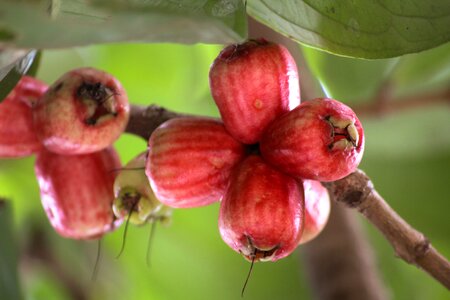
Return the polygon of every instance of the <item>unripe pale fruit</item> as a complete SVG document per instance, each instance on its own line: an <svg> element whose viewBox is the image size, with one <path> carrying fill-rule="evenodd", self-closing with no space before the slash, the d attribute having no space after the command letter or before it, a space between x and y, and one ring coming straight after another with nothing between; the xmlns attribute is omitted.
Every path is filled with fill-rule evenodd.
<svg viewBox="0 0 450 300"><path fill-rule="evenodd" d="M24 76L6 98L0 104L0 158L11 158L28 156L37 152L41 149L42 145L36 135L33 125L32 107L47 90L47 85L40 81L32 77Z"/></svg>
<svg viewBox="0 0 450 300"><path fill-rule="evenodd" d="M260 144L261 152L266 161L294 177L322 181L335 181L348 175L356 169L362 158L364 147L364 134L362 126L355 114L349 107L336 100L324 98L319 98L310 101L304 102L297 108L274 121L265 132Z"/></svg>
<svg viewBox="0 0 450 300"><path fill-rule="evenodd" d="M309 242L318 236L324 228L328 220L330 213L330 198L327 190L319 181L311 180L303 180L305 203L305 217L304 230L300 242L302 244Z"/></svg>
<svg viewBox="0 0 450 300"><path fill-rule="evenodd" d="M114 200L113 187L115 175L114 170L121 167L116 152L111 147L99 152L89 154L65 156L50 152L44 149L37 156L35 170L40 189L42 203L51 224L58 233L65 237L76 239L88 239L97 238L114 229L120 224L121 220L116 220L112 210L112 204Z"/></svg>
<svg viewBox="0 0 450 300"><path fill-rule="evenodd" d="M220 200L226 188L232 168L244 158L246 147L231 137L225 129L222 122L209 118L178 118L167 121L155 130L149 140L149 150L146 168L146 173L150 181L153 190L158 199L167 206L183 208L207 205Z"/></svg>
<svg viewBox="0 0 450 300"><path fill-rule="evenodd" d="M163 205L155 196L151 188L145 172L145 165L147 153L142 153L127 163L117 176L114 183L114 192L115 198L113 206L114 214L119 218L126 219L130 213L129 220L132 224L141 225L145 223L155 216L162 209Z"/></svg>
<svg viewBox="0 0 450 300"><path fill-rule="evenodd" d="M244 143L249 144L257 143L260 139L261 135L266 128L274 119L297 106L300 102L299 82L297 69L295 61L286 48L277 44L261 39L257 40L250 40L242 44L236 44L228 46L221 52L212 65L209 73L211 93L218 107L225 126L232 136Z"/></svg>
<svg viewBox="0 0 450 300"><path fill-rule="evenodd" d="M222 238L230 247L250 261L275 261L288 255L294 251L298 244L302 235L304 220L304 208L303 187L296 180L266 164L260 156L251 155L236 168L230 179L230 183L220 207L219 228Z"/></svg>
<svg viewBox="0 0 450 300"><path fill-rule="evenodd" d="M113 76L102 71L91 68L80 68L66 73L51 86L34 110L34 122L38 136L46 148L53 152L66 155L90 153L104 149L109 146L118 138L125 128L129 117L129 107L127 95L121 85Z"/></svg>

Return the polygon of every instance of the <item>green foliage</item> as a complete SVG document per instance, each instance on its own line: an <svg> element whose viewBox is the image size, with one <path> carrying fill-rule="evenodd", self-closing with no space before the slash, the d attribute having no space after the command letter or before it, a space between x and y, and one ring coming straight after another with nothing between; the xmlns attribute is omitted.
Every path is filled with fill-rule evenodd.
<svg viewBox="0 0 450 300"><path fill-rule="evenodd" d="M0 198L0 276L0 299L22 299L19 283L17 270L18 262L18 246L13 224L11 204L4 199Z"/></svg>
<svg viewBox="0 0 450 300"><path fill-rule="evenodd" d="M6 0L0 3L3 18L0 22L0 41L4 44L16 47L27 48L42 48L69 47L93 44L130 41L139 42L210 43L229 43L242 40L246 35L246 22L244 5L241 0L218 1L214 0L146 1L110 1L100 0L92 1L84 0L76 1L66 0L36 1L28 0L24 1Z"/></svg>
<svg viewBox="0 0 450 300"><path fill-rule="evenodd" d="M424 0L394 1L387 0L375 1L370 0L350 1L318 0L248 0L248 13L259 21L287 36L301 43L330 52L346 56L365 58L387 58L420 51L438 46L450 40L450 2L446 0L422 1Z"/></svg>

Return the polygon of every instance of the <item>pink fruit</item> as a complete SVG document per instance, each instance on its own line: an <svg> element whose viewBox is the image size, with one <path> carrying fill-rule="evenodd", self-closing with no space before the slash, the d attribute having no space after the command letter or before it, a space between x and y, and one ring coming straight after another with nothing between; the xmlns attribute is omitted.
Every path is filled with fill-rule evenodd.
<svg viewBox="0 0 450 300"><path fill-rule="evenodd" d="M50 151L65 155L90 153L104 149L109 146L118 138L125 128L129 117L129 107L127 95L121 85L113 76L102 71L91 68L81 68L66 73L52 85L37 106L34 112L34 124L39 138Z"/></svg>
<svg viewBox="0 0 450 300"><path fill-rule="evenodd" d="M232 168L245 156L245 147L229 135L220 121L208 118L178 118L167 121L154 131L149 141L149 152L146 167L146 172L156 197L163 203L172 207L193 207L207 205L220 200L226 188Z"/></svg>
<svg viewBox="0 0 450 300"><path fill-rule="evenodd" d="M218 107L226 128L233 137L246 144L253 144L259 141L262 133L271 122L279 116L297 106L300 102L299 82L297 69L295 61L285 47L260 39L258 40L250 40L242 44L236 44L228 46L221 52L212 65L209 73L211 93Z"/></svg>
<svg viewBox="0 0 450 300"><path fill-rule="evenodd" d="M42 146L36 135L33 125L32 118L32 107L44 93L47 89L47 85L40 81L31 77L24 76L6 98L0 104L0 157L7 158L28 156L35 153L40 150Z"/></svg>
<svg viewBox="0 0 450 300"><path fill-rule="evenodd" d="M294 251L298 244L303 230L304 216L304 208L303 187L294 179L282 173L265 163L262 158L256 155L251 155L235 169L230 179L230 183L220 207L219 226L221 237L231 248L240 253L248 260L263 261L275 261L288 255Z"/></svg>
<svg viewBox="0 0 450 300"><path fill-rule="evenodd" d="M65 237L76 239L87 239L96 238L113 229L120 224L120 220L116 220L113 213L112 206L114 199L113 186L115 176L113 170L120 168L120 162L114 149L110 148L98 152L82 155L64 156L44 150L39 153L36 161L35 170L40 189L42 203L51 224L58 233Z"/></svg>
<svg viewBox="0 0 450 300"><path fill-rule="evenodd" d="M305 196L305 217L304 230L300 242L302 244L312 240L313 239L318 236L325 226L328 220L330 212L330 200L329 195L327 190L319 181L311 180L303 180L303 184Z"/></svg>
<svg viewBox="0 0 450 300"><path fill-rule="evenodd" d="M320 98L302 103L299 107L275 120L263 135L260 145L262 155L270 164L291 175L298 178L312 179L320 181L332 181L340 179L350 174L356 169L362 158L364 147L364 134L362 126L355 114L349 107L335 100L324 98Z"/></svg>

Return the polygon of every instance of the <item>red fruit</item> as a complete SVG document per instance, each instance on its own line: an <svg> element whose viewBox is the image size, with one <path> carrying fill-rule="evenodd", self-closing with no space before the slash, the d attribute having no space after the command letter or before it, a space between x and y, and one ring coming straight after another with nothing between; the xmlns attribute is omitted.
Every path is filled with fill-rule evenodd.
<svg viewBox="0 0 450 300"><path fill-rule="evenodd" d="M91 68L81 68L69 72L64 75L52 85L37 106L34 112L34 122L39 138L50 151L65 155L90 153L104 149L110 145L118 138L125 128L129 115L129 106L126 93L119 82L111 75L99 70Z"/></svg>
<svg viewBox="0 0 450 300"><path fill-rule="evenodd" d="M319 181L311 180L303 180L303 184L305 196L305 219L304 230L301 238L300 243L301 244L305 243L313 239L318 236L325 226L328 220L330 212L330 200L329 195L327 190Z"/></svg>
<svg viewBox="0 0 450 300"><path fill-rule="evenodd" d="M255 155L251 155L235 169L230 179L230 183L220 207L219 224L220 233L223 239L231 248L240 253L248 260L263 261L275 261L288 255L294 251L300 240L303 228L304 218L304 208L303 187L294 179L282 173L265 163L261 157Z"/></svg>
<svg viewBox="0 0 450 300"><path fill-rule="evenodd" d="M120 162L114 149L109 148L98 152L82 155L64 156L44 150L38 154L35 167L36 174L40 188L42 204L53 227L62 236L75 239L87 239L96 238L114 229L120 222L115 219L112 208L114 199L113 186L115 176L113 170L120 168Z"/></svg>
<svg viewBox="0 0 450 300"><path fill-rule="evenodd" d="M362 158L364 147L364 134L362 126L355 114L349 107L338 101L325 98L320 98L302 103L299 107L275 120L263 135L260 145L262 155L272 165L289 174L298 178L312 179L320 181L332 181L340 179L350 174L356 169Z"/></svg>
<svg viewBox="0 0 450 300"><path fill-rule="evenodd" d="M22 157L30 155L40 150L42 146L35 133L32 120L32 107L44 93L47 88L47 85L38 80L24 75L20 80L16 86L0 105L0 157Z"/></svg>
<svg viewBox="0 0 450 300"><path fill-rule="evenodd" d="M149 152L146 167L146 172L156 197L163 203L169 206L181 208L202 206L210 204L221 199L228 183L231 170L245 155L245 147L229 135L220 121L207 118L178 118L167 121L154 131L149 141Z"/></svg>
<svg viewBox="0 0 450 300"><path fill-rule="evenodd" d="M218 107L225 126L232 136L245 144L253 144L258 142L263 132L270 123L279 116L297 106L300 102L299 82L297 69L295 61L285 47L260 39L258 40L250 40L240 45L236 44L228 46L221 52L212 65L209 73L211 93Z"/></svg>

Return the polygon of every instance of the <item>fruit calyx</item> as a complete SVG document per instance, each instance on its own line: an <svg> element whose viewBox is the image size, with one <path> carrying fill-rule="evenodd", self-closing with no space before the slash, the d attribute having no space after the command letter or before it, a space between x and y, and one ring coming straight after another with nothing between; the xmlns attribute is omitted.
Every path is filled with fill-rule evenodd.
<svg viewBox="0 0 450 300"><path fill-rule="evenodd" d="M271 44L271 43L263 38L258 38L260 39L250 39L244 43L231 45L224 49L220 54L218 58L222 60L230 61L243 55L251 49L257 46L262 46Z"/></svg>
<svg viewBox="0 0 450 300"><path fill-rule="evenodd" d="M269 249L260 249L255 246L251 237L247 235L244 235L245 240L246 238L246 243L244 243L244 248L239 251L248 261L253 262L251 261L257 262L262 261L262 262L266 261L270 261L275 256L276 252L280 247L281 246L277 245Z"/></svg>
<svg viewBox="0 0 450 300"><path fill-rule="evenodd" d="M332 142L327 146L331 150L343 150L355 148L357 147L359 140L359 135L357 129L352 120L339 119L329 115L324 118L330 124L331 130L331 134Z"/></svg>
<svg viewBox="0 0 450 300"><path fill-rule="evenodd" d="M114 96L119 95L112 88L108 87L100 82L93 83L87 82L83 82L77 90L76 97L84 106L85 110L83 118L85 123L88 125L97 125L117 116L116 105L114 100ZM55 88L57 89L61 88L62 83Z"/></svg>
<svg viewBox="0 0 450 300"><path fill-rule="evenodd" d="M121 217L125 217L126 215L130 215L130 222L137 225L143 224L154 209L150 199L147 198L141 193L132 187L123 187L120 191L114 202L113 206L113 210L116 216Z"/></svg>

